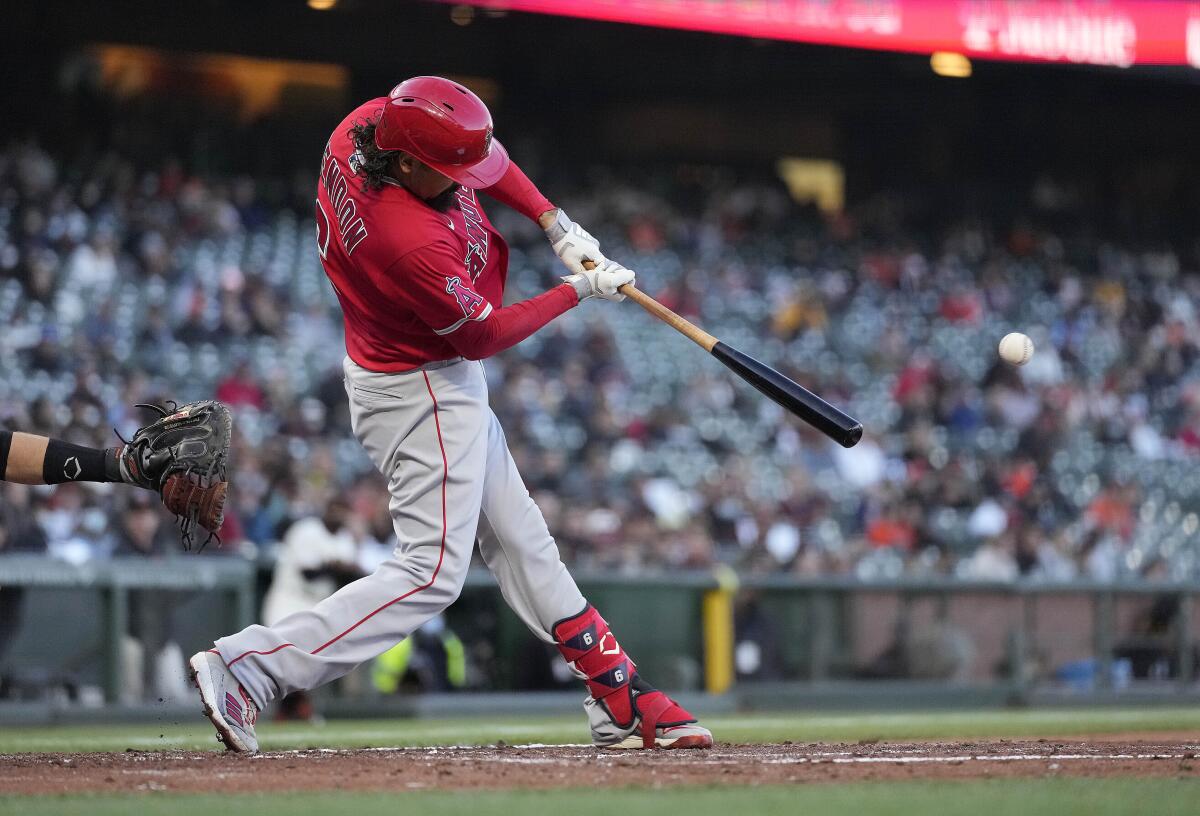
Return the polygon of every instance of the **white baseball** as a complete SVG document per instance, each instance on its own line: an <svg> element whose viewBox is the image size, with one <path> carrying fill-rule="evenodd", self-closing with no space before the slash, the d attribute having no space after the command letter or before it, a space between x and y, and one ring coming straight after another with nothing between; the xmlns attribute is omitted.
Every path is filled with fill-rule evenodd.
<svg viewBox="0 0 1200 816"><path fill-rule="evenodd" d="M1021 366L1027 363L1034 354L1034 346L1030 338L1025 334L1014 332L1004 336L999 345L999 353L1001 358L1012 365Z"/></svg>

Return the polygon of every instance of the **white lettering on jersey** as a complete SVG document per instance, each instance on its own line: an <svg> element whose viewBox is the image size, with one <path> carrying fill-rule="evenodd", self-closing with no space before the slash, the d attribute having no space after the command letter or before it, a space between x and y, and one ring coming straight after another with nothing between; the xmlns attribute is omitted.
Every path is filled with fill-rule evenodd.
<svg viewBox="0 0 1200 816"><path fill-rule="evenodd" d="M471 280L474 281L486 266L489 246L488 234L483 224L483 216L478 208L474 190L469 188L460 188L457 193L459 207L464 216L465 230L467 234L467 246L464 258L464 266Z"/></svg>
<svg viewBox="0 0 1200 816"><path fill-rule="evenodd" d="M320 181L333 208L342 242L348 256L352 254L354 250L368 235L363 219L357 215L357 202L350 193L350 184L327 143L324 153L320 177ZM318 242L321 242L320 221L323 217L328 223L328 217L318 204ZM327 251L328 234L321 249Z"/></svg>

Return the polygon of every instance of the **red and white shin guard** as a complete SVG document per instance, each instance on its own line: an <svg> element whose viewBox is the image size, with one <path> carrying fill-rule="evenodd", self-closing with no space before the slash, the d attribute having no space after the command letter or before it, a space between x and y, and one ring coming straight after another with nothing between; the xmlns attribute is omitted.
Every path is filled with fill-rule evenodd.
<svg viewBox="0 0 1200 816"><path fill-rule="evenodd" d="M590 604L578 615L556 623L552 631L561 654L577 673L584 677L589 694L607 714L617 730L631 736L640 717L641 747L709 747L712 743L710 733L698 726L682 729L690 733L664 737L669 730L693 725L698 720L677 703L645 682L637 673L636 666L624 651L607 623Z"/></svg>

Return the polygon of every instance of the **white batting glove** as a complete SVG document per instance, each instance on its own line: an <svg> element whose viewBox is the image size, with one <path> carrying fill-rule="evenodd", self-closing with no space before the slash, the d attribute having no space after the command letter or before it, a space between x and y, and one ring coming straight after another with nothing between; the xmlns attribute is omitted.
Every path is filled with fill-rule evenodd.
<svg viewBox="0 0 1200 816"><path fill-rule="evenodd" d="M607 300L616 302L623 301L626 296L618 291L619 287L628 283L635 283L636 278L635 273L616 262L606 259L593 269L585 269L578 274L562 277L563 281L571 284L575 289L581 301L594 296Z"/></svg>
<svg viewBox="0 0 1200 816"><path fill-rule="evenodd" d="M595 238L578 224L572 221L561 208L557 210L556 220L544 231L556 254L571 273L578 274L585 272L584 261L590 261L594 264L600 265L605 259Z"/></svg>

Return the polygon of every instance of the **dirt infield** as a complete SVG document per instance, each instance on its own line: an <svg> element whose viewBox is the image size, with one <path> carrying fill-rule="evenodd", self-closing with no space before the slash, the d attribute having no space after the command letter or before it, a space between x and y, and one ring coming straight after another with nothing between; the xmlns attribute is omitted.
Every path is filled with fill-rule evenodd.
<svg viewBox="0 0 1200 816"><path fill-rule="evenodd" d="M525 746L295 751L266 753L253 757L203 752L149 752L0 755L0 794L27 794L141 791L241 792L303 790L391 790L547 788L581 786L742 785L920 779L1068 776L1100 777L1119 776L1200 778L1200 742L1075 740L999 741L978 742L720 745L710 751L607 752L584 746Z"/></svg>

